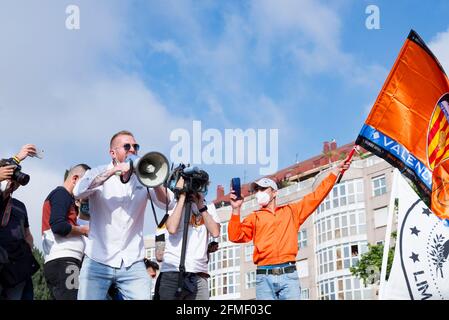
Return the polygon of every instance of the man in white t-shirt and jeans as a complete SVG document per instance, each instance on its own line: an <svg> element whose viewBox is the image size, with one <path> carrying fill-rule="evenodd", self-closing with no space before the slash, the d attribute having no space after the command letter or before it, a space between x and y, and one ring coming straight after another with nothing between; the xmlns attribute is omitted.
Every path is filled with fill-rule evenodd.
<svg viewBox="0 0 449 320"><path fill-rule="evenodd" d="M181 191L174 210L170 211L166 224L168 235L166 241L162 264L157 286L160 300L171 300L175 299L186 300L209 300L209 294L207 278L209 277L208 273L208 247L209 237L219 237L220 229L219 219L213 204L207 206L204 201L204 195L200 193L193 194L192 198L191 215L188 232L185 260L185 273L183 289L180 296L176 296L179 278L179 267L180 263L182 246L184 225L184 208L186 200L186 194ZM181 177L177 184L177 189L182 190L184 186L184 182Z"/></svg>

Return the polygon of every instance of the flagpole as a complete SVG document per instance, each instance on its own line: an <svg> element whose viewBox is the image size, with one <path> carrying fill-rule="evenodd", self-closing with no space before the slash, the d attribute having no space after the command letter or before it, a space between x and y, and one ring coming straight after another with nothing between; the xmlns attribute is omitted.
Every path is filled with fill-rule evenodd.
<svg viewBox="0 0 449 320"><path fill-rule="evenodd" d="M350 163L351 160L354 154L358 147L358 145L354 145L353 149L350 152L347 158L346 163ZM336 181L336 184L340 183L341 179L342 179L344 172L345 174L346 169L344 169L340 171Z"/></svg>
<svg viewBox="0 0 449 320"><path fill-rule="evenodd" d="M382 264L380 277L379 292L379 300L384 300L384 293L386 282L386 276L388 261L389 250L393 223L395 202L397 195L399 173L398 169L394 169L393 174L391 193L390 200L388 208L388 216L386 232L384 246Z"/></svg>

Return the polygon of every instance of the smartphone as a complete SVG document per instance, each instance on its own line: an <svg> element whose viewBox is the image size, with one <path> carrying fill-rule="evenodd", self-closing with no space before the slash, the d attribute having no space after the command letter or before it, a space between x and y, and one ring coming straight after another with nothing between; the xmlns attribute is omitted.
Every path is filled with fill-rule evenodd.
<svg viewBox="0 0 449 320"><path fill-rule="evenodd" d="M235 192L235 194L239 200L242 199L241 192L241 187L240 178L236 177L237 178L232 178L231 182L232 190L236 191Z"/></svg>

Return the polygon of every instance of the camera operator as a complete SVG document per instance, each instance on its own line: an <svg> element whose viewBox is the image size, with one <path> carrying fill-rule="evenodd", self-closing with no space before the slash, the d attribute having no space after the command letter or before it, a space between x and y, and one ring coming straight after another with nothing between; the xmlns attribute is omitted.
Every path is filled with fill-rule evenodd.
<svg viewBox="0 0 449 320"><path fill-rule="evenodd" d="M83 237L88 235L89 225L78 225L78 211L73 194L74 186L90 167L85 164L78 164L71 168L65 176L63 186L59 186L50 192L45 201L43 206L42 221L42 236L44 256L45 260L44 265L44 275L53 299L58 300L77 300L78 288L68 280L73 277L73 273L79 274L85 246Z"/></svg>
<svg viewBox="0 0 449 320"><path fill-rule="evenodd" d="M209 277L207 265L208 261L207 253L209 236L218 237L220 232L219 218L213 204L207 206L204 202L204 196L201 192L190 194L185 192L184 187L184 180L181 176L176 185L176 189L180 190L176 205L174 210L169 212L169 218L167 219L166 226L168 232L163 259L157 285L159 300L172 300L177 298L183 300L205 300L209 299L209 294L207 278ZM181 256L184 226L184 208L189 194L192 198L191 215L188 231L186 249L185 269L186 271L183 288L179 296L174 297L178 289L179 273L179 267Z"/></svg>
<svg viewBox="0 0 449 320"><path fill-rule="evenodd" d="M293 300L301 298L301 289L296 267L296 258L298 251L298 243L297 238L300 226L316 209L332 189L337 179L338 174L349 168L350 162L349 157L330 173L312 193L304 196L302 200L285 205L277 206L276 201L278 186L272 179L263 178L252 184L252 189L256 191L256 199L261 208L255 211L240 221L240 209L243 203L243 199L239 200L232 190L231 198L232 214L228 227L229 240L236 243L244 243L253 240L254 244L253 261L257 265L256 276L256 299L261 300Z"/></svg>
<svg viewBox="0 0 449 320"><path fill-rule="evenodd" d="M2 265L0 273L0 299L13 300L33 300L33 289L31 276L38 270L39 266L32 253L33 243L33 238L30 231L26 207L22 202L12 197L12 193L19 188L21 184L24 185L28 182L29 176L20 172L20 167L19 163L29 156L36 156L36 147L32 144L28 144L23 146L15 156L10 159L4 159L0 160L0 173L2 171L0 191L0 247L8 254L8 262Z"/></svg>
<svg viewBox="0 0 449 320"><path fill-rule="evenodd" d="M167 204L171 210L173 193L160 186L148 189L141 184L135 175L131 175L131 166L124 160L131 155L136 155L140 147L137 143L132 133L128 131L120 131L111 137L109 153L112 161L107 165L91 169L79 180L74 189L75 198L85 198L89 200L90 214L90 223L89 236L86 241L85 254L81 269L78 296L78 300L105 300L110 286L114 284L126 300L150 300L150 281L143 260L144 254L143 228L145 211L148 200L151 199L160 209L165 209ZM127 183L122 183L120 175L129 178Z"/></svg>

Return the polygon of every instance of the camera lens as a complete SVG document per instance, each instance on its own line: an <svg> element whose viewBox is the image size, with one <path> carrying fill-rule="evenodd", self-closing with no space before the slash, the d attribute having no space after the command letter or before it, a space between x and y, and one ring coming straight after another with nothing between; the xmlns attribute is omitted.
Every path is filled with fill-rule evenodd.
<svg viewBox="0 0 449 320"><path fill-rule="evenodd" d="M16 181L21 185L23 186L27 185L30 179L30 176L26 174L19 171L20 170L15 170L13 174L12 179Z"/></svg>

